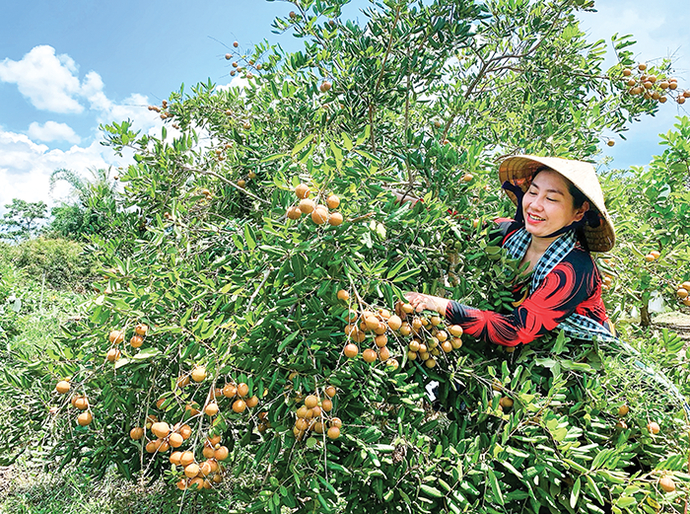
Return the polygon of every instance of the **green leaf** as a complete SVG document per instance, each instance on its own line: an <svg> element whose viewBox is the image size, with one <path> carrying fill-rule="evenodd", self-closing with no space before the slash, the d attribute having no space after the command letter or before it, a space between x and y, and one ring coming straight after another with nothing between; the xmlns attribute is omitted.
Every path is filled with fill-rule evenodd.
<svg viewBox="0 0 690 514"><path fill-rule="evenodd" d="M130 358L133 360L139 361L149 359L161 355L161 351L156 348L150 347L141 351L135 355Z"/></svg>
<svg viewBox="0 0 690 514"><path fill-rule="evenodd" d="M315 136L315 134L310 134L296 145L293 149L291 153L293 157L298 153L307 145L312 141Z"/></svg>
<svg viewBox="0 0 690 514"><path fill-rule="evenodd" d="M494 494L496 500L500 505L504 505L505 501L502 494L499 483L495 474L493 470L490 467L487 471L489 483Z"/></svg>
<svg viewBox="0 0 690 514"><path fill-rule="evenodd" d="M570 506L574 509L577 504L579 496L581 485L581 479L582 478L578 477L575 482L572 489L570 497Z"/></svg>
<svg viewBox="0 0 690 514"><path fill-rule="evenodd" d="M420 490L425 494L430 497L437 498L441 498L443 497L443 493L438 489L434 487L425 484L421 484L420 486Z"/></svg>

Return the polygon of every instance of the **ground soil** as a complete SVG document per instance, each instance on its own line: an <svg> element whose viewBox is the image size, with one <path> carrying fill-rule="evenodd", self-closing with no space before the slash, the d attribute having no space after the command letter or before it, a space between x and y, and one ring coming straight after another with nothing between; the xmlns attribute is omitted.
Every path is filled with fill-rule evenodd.
<svg viewBox="0 0 690 514"><path fill-rule="evenodd" d="M655 326L661 328L667 328L678 334L682 339L690 341L690 315L677 312L670 312L666 313L661 313L654 316L652 323Z"/></svg>

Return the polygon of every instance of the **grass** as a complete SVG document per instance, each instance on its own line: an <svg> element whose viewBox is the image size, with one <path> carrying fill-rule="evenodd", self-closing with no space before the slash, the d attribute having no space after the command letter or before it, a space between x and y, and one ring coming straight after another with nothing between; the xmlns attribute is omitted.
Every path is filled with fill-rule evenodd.
<svg viewBox="0 0 690 514"><path fill-rule="evenodd" d="M103 479L92 478L77 469L56 474L15 466L2 471L0 468L0 514L169 514L242 512L232 507L229 491L221 487L217 490L183 494L161 480L149 485L143 486L124 481L116 476L114 470L110 470Z"/></svg>

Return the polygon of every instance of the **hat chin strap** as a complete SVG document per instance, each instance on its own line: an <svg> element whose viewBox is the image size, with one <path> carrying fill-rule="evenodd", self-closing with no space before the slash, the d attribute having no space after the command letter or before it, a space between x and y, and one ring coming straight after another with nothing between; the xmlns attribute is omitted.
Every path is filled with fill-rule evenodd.
<svg viewBox="0 0 690 514"><path fill-rule="evenodd" d="M546 239L555 237L565 233L571 230L575 230L586 225L596 229L600 224L600 219L597 213L590 209L585 212L582 219L572 223L546 236L532 236ZM502 189L512 192L516 196L517 202L517 210L515 216L515 221L524 224L525 222L522 205L524 194L523 190L518 186L513 184L506 180L502 185Z"/></svg>

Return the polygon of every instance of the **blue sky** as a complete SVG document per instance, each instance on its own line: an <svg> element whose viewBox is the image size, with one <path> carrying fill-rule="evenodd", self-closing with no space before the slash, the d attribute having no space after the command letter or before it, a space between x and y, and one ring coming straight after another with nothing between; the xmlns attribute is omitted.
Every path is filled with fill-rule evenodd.
<svg viewBox="0 0 690 514"><path fill-rule="evenodd" d="M104 2L69 0L65 2L34 0L27 2L4 2L0 24L0 213L13 197L52 204L64 191L49 195L48 177L54 169L64 167L83 173L90 167L127 164L99 143L98 123L131 117L142 131L159 131L160 119L145 108L150 104L158 104L182 83L189 85L210 79L220 85L231 82L229 63L222 57L235 40L246 50L266 38L288 50L300 49L302 43L288 34L277 35L270 32L273 18L286 15L292 8L287 2L259 0L211 0L195 3L159 0ZM681 87L690 88L690 19L685 0L661 1L654 6L641 0L598 0L596 13L582 15L582 26L592 38L607 38L615 32L635 34L639 44L635 47L641 61L675 54L677 75ZM676 115L687 113L668 101L656 118L646 118L626 134L628 141L618 139L615 148L604 147L604 155L611 156L615 167L646 164L652 155L661 152L656 134L670 130ZM358 10L370 4L367 0L354 0L348 7L346 17L365 19Z"/></svg>

